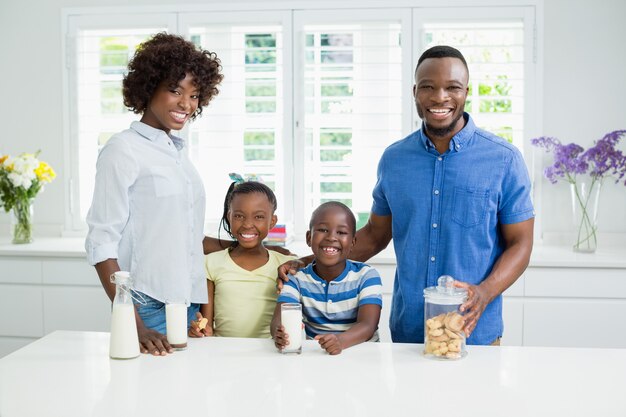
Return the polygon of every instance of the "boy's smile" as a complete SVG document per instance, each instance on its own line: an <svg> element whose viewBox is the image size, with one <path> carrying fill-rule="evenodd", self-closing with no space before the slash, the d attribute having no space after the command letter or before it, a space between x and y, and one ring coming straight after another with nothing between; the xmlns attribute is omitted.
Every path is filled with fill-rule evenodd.
<svg viewBox="0 0 626 417"><path fill-rule="evenodd" d="M355 243L355 237L353 231L353 226L348 215L344 209L338 206L329 206L317 214L313 220L312 225L306 236L308 245L310 246L315 257L315 270L318 275L327 281L331 281L341 274L345 268L346 261Z"/></svg>

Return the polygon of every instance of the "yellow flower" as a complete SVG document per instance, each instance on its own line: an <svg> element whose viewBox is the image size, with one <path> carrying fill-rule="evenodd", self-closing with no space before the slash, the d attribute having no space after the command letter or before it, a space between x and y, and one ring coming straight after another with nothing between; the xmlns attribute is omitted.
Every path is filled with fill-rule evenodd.
<svg viewBox="0 0 626 417"><path fill-rule="evenodd" d="M0 164L1 166L4 162L4 161L8 159L9 155L3 155L5 156L1 156L0 159Z"/></svg>
<svg viewBox="0 0 626 417"><path fill-rule="evenodd" d="M40 182L45 182L50 183L56 176L55 171L45 162L41 161L35 171L37 178Z"/></svg>

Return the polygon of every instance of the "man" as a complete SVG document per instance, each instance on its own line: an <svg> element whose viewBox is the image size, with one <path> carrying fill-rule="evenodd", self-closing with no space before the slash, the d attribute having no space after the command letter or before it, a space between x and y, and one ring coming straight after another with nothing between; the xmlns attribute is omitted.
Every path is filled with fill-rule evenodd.
<svg viewBox="0 0 626 417"><path fill-rule="evenodd" d="M368 224L357 232L352 259L364 261L378 253L393 239L397 262L390 319L390 328L393 342L423 343L424 337L424 287L435 286L440 275L451 275L458 281L456 286L468 289L468 300L460 307L466 319L464 328L468 344L498 344L503 331L501 294L520 276L528 265L533 243L534 212L530 198L530 181L521 153L505 140L476 127L470 115L463 112L468 91L469 71L463 55L457 50L448 46L436 46L424 52L418 61L413 89L417 111L422 121L422 128L388 147L379 161L377 180L373 193L374 200Z"/></svg>

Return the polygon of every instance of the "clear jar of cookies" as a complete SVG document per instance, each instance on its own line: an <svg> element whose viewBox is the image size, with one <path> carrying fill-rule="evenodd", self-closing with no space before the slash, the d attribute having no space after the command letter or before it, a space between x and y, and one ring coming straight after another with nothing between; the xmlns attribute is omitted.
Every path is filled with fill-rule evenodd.
<svg viewBox="0 0 626 417"><path fill-rule="evenodd" d="M465 321L459 310L460 306L467 300L467 290L454 286L454 278L447 275L439 277L437 286L429 287L424 289L425 304L424 319L424 353L426 357L435 359L450 360L459 359L466 356L465 343L466 336L463 330Z"/></svg>

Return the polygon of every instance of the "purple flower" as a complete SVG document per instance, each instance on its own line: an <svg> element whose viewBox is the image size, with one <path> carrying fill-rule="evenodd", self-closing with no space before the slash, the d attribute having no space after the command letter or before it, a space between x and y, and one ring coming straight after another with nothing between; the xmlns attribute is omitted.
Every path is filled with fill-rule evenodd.
<svg viewBox="0 0 626 417"><path fill-rule="evenodd" d="M596 141L594 145L586 151L579 145L572 143L564 145L556 138L548 137L542 137L531 139L531 144L543 148L548 152L553 153L554 161L552 165L545 168L544 174L552 183L556 183L559 178L565 179L571 183L575 183L577 174L589 173L594 178L601 180L605 177L612 176L616 178L617 183L626 175L626 157L616 146L623 135L626 135L626 130L617 130L607 134L601 139Z"/></svg>

